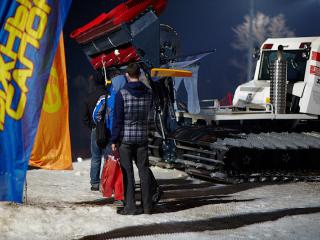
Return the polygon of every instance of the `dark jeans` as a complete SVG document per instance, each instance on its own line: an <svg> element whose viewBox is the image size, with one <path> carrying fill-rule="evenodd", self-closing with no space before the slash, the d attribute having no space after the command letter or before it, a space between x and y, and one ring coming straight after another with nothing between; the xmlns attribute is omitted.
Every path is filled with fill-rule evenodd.
<svg viewBox="0 0 320 240"><path fill-rule="evenodd" d="M104 154L110 152L110 144L108 145L106 149L101 149L97 146L96 141L96 129L92 129L91 134L91 160L90 177L90 181L91 185L98 186L99 186L100 182L100 181L101 159Z"/></svg>
<svg viewBox="0 0 320 240"><path fill-rule="evenodd" d="M152 173L149 168L148 151L148 147L147 143L141 144L128 144L122 143L119 148L120 156L120 161L123 175L124 185L125 207L126 210L131 211L136 209L135 196L135 183L133 167L133 161L135 160L138 169L141 185L141 194L142 204L144 209L151 209L152 207L153 181L155 181Z"/></svg>

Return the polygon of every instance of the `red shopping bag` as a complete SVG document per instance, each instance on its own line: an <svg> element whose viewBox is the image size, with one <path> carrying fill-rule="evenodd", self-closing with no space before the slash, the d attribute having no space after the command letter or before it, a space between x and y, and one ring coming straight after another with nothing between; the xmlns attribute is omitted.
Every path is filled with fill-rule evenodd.
<svg viewBox="0 0 320 240"><path fill-rule="evenodd" d="M112 155L109 155L107 160L105 162L103 169L101 180L101 187L102 193L104 197L111 197L113 192L114 194L114 199L117 200L124 200L124 192L123 187L122 170L121 172L119 153L112 153Z"/></svg>

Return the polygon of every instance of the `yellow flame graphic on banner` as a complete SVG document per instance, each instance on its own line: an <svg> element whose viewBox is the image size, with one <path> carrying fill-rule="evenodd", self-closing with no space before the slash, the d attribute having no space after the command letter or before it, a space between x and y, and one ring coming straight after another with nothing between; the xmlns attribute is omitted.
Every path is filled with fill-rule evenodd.
<svg viewBox="0 0 320 240"><path fill-rule="evenodd" d="M50 77L46 88L45 97L43 103L43 111L47 112L48 113L54 113L58 112L61 108L62 104L62 100L58 84L58 74L55 65L53 65L51 70L50 73Z"/></svg>

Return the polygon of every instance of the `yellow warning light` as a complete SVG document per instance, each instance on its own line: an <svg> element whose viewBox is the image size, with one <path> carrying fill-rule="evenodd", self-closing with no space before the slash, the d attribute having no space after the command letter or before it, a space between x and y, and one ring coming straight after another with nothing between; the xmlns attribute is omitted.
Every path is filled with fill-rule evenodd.
<svg viewBox="0 0 320 240"><path fill-rule="evenodd" d="M269 104L271 101L270 102L270 97L267 97L265 100L265 102Z"/></svg>

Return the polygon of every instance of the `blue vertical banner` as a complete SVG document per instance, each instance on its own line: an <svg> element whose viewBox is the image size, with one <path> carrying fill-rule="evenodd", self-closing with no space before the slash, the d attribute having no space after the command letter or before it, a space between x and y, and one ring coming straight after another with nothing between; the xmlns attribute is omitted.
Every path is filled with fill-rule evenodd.
<svg viewBox="0 0 320 240"><path fill-rule="evenodd" d="M1 0L0 7L0 201L8 201L21 203L23 199L23 189L30 156L34 142L37 130L47 83L61 32L69 9L71 4L71 0Z"/></svg>

